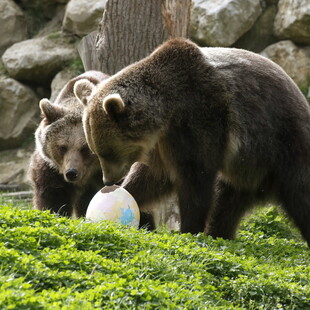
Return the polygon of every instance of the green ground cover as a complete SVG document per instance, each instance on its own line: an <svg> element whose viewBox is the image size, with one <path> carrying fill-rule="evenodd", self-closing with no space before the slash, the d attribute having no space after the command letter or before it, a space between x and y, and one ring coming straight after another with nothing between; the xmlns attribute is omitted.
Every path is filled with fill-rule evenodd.
<svg viewBox="0 0 310 310"><path fill-rule="evenodd" d="M112 224L94 224L79 220L72 220L58 217L45 212L29 210L29 205L22 203L11 203L0 199L0 309L176 309L310 309L310 251L301 239L299 234L275 208L264 208L249 217L243 222L237 240L233 241L216 240L203 236L182 235L162 229L153 233Z"/></svg>

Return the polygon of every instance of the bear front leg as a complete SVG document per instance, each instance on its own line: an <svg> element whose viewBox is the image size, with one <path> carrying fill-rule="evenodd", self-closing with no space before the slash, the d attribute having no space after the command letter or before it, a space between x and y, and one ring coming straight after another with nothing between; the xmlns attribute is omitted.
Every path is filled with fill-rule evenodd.
<svg viewBox="0 0 310 310"><path fill-rule="evenodd" d="M177 185L177 192L179 203L181 221L181 225L180 229L182 233L189 233L196 234L200 232L204 232L205 226L212 206L213 196L213 190L215 179L215 173L203 171L201 169L194 169L190 164L183 171L181 180Z"/></svg>
<svg viewBox="0 0 310 310"><path fill-rule="evenodd" d="M72 186L64 181L63 176L58 173L56 169L52 169L46 161L36 152L35 152L31 159L31 163L30 176L33 184L34 194L33 198L34 208L40 210L49 210L55 213L66 216L70 216L72 211L71 202L70 200L71 198L70 192L72 191Z"/></svg>
<svg viewBox="0 0 310 310"><path fill-rule="evenodd" d="M72 194L74 197L72 205L72 216L73 218L77 218L84 217L86 214L87 209L90 202L94 195L98 192L99 188L92 188L91 186L87 187L86 185L86 188L84 188L78 187L74 189Z"/></svg>
<svg viewBox="0 0 310 310"><path fill-rule="evenodd" d="M51 212L56 213L62 216L67 216L67 217L71 216L72 208L70 202L68 198L69 192L61 188L55 188L47 187L44 189L38 189L40 188L34 190L34 208L42 211L46 210L50 210Z"/></svg>
<svg viewBox="0 0 310 310"><path fill-rule="evenodd" d="M140 219L139 228L144 228L150 231L152 231L156 229L155 221L153 215L150 213L144 212L140 212Z"/></svg>

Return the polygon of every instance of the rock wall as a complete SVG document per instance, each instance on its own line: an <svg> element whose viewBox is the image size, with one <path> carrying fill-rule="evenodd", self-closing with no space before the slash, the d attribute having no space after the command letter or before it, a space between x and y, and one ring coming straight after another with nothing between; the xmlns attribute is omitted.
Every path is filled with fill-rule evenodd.
<svg viewBox="0 0 310 310"><path fill-rule="evenodd" d="M33 133L39 121L39 112L38 103L41 97L49 97L53 100L66 81L83 71L82 65L77 52L77 43L81 37L97 29L107 0L0 0L0 55L1 59L0 66L0 184L27 184L26 180L29 158L34 146ZM219 46L244 48L261 54L281 65L295 81L309 100L310 92L310 0L192 0L190 38L202 46Z"/></svg>

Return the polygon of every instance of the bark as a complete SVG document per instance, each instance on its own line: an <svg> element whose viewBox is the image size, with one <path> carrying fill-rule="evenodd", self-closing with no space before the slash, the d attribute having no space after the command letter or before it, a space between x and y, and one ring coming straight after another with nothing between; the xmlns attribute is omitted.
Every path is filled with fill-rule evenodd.
<svg viewBox="0 0 310 310"><path fill-rule="evenodd" d="M191 0L108 0L105 9L102 20L99 26L99 30L83 38L78 47L79 52L83 62L85 70L98 70L111 75L117 72L126 66L143 58L150 54L153 50L165 41L173 37L188 37ZM179 229L178 225L179 215L175 197L162 202L160 207L155 210L154 215L158 225L165 224L171 229Z"/></svg>
<svg viewBox="0 0 310 310"><path fill-rule="evenodd" d="M108 74L113 74L130 64L143 58L152 52L155 48L168 39L174 37L188 37L191 0L108 0L106 4L105 11L97 33L93 33L84 38L78 48L86 70L92 69L99 70Z"/></svg>

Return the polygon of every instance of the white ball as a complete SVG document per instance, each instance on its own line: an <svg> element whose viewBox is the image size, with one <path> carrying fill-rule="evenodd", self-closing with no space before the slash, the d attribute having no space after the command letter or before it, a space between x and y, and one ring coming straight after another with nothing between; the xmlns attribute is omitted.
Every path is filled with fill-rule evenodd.
<svg viewBox="0 0 310 310"><path fill-rule="evenodd" d="M140 219L140 214L138 206L135 200L130 193L123 188L115 185L111 186L107 186L103 188L98 192L95 195L90 202L86 214L86 218L94 222L99 222L105 220L107 220L121 223L125 225L132 226L138 228Z"/></svg>

